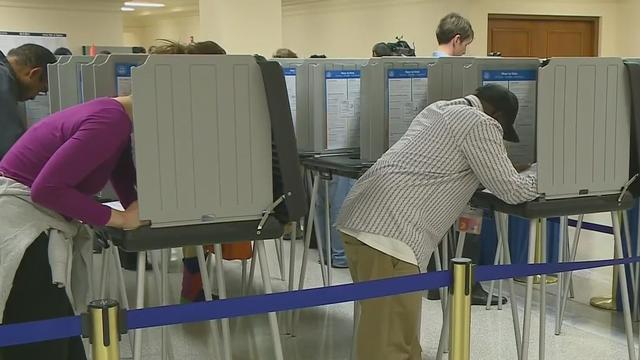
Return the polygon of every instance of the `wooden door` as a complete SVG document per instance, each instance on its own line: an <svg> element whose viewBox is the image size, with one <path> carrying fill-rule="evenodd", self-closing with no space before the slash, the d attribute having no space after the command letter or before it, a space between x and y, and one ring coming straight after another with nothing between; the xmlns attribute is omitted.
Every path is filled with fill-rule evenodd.
<svg viewBox="0 0 640 360"><path fill-rule="evenodd" d="M598 18L584 17L559 17L537 16L499 15L489 15L488 30L488 52L500 52L503 57L537 57L541 58L556 57L567 57L598 56Z"/></svg>

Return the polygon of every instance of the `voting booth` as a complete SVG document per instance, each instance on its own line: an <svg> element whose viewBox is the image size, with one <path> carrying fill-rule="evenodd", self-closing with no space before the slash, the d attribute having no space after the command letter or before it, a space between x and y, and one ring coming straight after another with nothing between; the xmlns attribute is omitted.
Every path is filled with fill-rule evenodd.
<svg viewBox="0 0 640 360"><path fill-rule="evenodd" d="M505 143L510 159L517 164L530 164L535 162L536 132L535 125L537 106L537 86L538 70L540 66L540 60L535 58L501 58L490 57L486 58L475 58L471 64L465 67L463 79L463 95L472 94L478 87L489 84L497 84L507 88L518 97L519 107L515 127L520 139L520 143Z"/></svg>
<svg viewBox="0 0 640 360"><path fill-rule="evenodd" d="M437 101L444 100L449 100L464 97L466 89L464 85L465 75L465 69L471 66L474 60L472 57L440 57L436 63L431 66L429 70L428 93L428 103L429 105Z"/></svg>
<svg viewBox="0 0 640 360"><path fill-rule="evenodd" d="M396 142L402 137L415 117L427 106L428 100L427 93L429 69L438 59L434 58L382 57L384 58L373 58L361 69L361 88L360 101L361 105L360 128L360 159L367 161L375 161Z"/></svg>
<svg viewBox="0 0 640 360"><path fill-rule="evenodd" d="M57 70L59 94L59 110L61 110L83 102L81 64L87 64L92 61L92 57L88 56L71 56L68 61L59 64Z"/></svg>
<svg viewBox="0 0 640 360"><path fill-rule="evenodd" d="M301 152L313 152L317 153L339 151L347 149L359 149L360 125L360 69L369 61L364 59L305 59L297 71L296 128L296 134L298 146Z"/></svg>
<svg viewBox="0 0 640 360"><path fill-rule="evenodd" d="M57 62L52 64L47 64L48 86L49 109L49 113L56 112L60 110L60 91L58 79L58 70L60 65L64 63L68 62L71 56L64 56L59 56Z"/></svg>
<svg viewBox="0 0 640 360"><path fill-rule="evenodd" d="M147 59L148 55L142 54L113 54L108 56L104 62L94 65L95 98L104 97L111 97L132 95L132 68L141 65Z"/></svg>
<svg viewBox="0 0 640 360"><path fill-rule="evenodd" d="M256 61L255 57L242 55L200 55L196 56L150 55L142 65L133 68L131 74L132 94L134 98L134 147L140 218L151 221L151 225L128 231L110 229L115 244L122 249L138 252L138 264L144 264L144 251L193 245L218 244L238 241L275 239L283 235L285 223L299 220L305 213L307 206L301 175L285 80L281 66L273 61ZM255 246L260 256L265 292L272 292L264 243L257 240ZM268 315L277 359L282 359L282 350L275 312ZM143 306L144 265L138 266L138 307ZM139 330L134 341L134 358L141 358L141 337ZM230 352L229 327L223 322L226 353ZM202 261L200 267L205 268L204 253L200 252ZM208 280L203 274L203 283L208 285Z"/></svg>
<svg viewBox="0 0 640 360"><path fill-rule="evenodd" d="M148 245L168 247L160 238L172 242L186 241L190 229L209 229L201 235L211 242L218 238L215 224L240 224L250 230L233 237L241 240L279 237L282 231L281 224L303 216L306 208L296 149L296 144L282 69L276 62L257 63L252 56L194 56L152 55L143 64L132 70L132 88L135 101L134 119L135 160L141 219L152 221L151 228L128 232L128 236L140 240L130 242L125 248L134 250ZM149 239L149 244L139 238L147 231L155 229L154 234L169 233L178 226L183 236L166 237L161 235ZM269 226L273 230L261 233L257 228ZM289 215L275 219L279 211ZM272 133L272 127L279 129Z"/></svg>
<svg viewBox="0 0 640 360"><path fill-rule="evenodd" d="M286 84L287 91L293 123L295 128L297 116L296 106L297 92L297 76L298 68L303 64L303 59L293 59L277 58L271 60L278 62L283 69L284 76Z"/></svg>
<svg viewBox="0 0 640 360"><path fill-rule="evenodd" d="M619 193L629 178L630 110L629 85L623 62L618 58L554 58L543 64L539 71L538 87L536 137L537 135L538 191L546 198L555 198L591 195L602 195Z"/></svg>
<svg viewBox="0 0 640 360"><path fill-rule="evenodd" d="M99 54L94 57L92 61L87 64L81 64L81 74L83 82L82 90L83 92L83 98L84 102L92 100L96 98L95 84L94 67L103 63L107 60L108 56L103 54Z"/></svg>

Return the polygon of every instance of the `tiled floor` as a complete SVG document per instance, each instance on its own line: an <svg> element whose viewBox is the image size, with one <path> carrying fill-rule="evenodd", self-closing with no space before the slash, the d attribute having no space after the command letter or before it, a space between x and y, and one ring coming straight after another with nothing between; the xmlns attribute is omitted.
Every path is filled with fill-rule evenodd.
<svg viewBox="0 0 640 360"><path fill-rule="evenodd" d="M627 350L622 321L620 314L598 310L587 305L590 296L610 294L611 269L596 269L575 274L576 299L569 302L562 335L554 336L555 302L555 286L548 286L546 340L546 360L571 359L627 359ZM285 359L311 360L316 359L349 359L351 349L353 304L347 303L302 310L295 337L287 335L286 314L279 315ZM515 342L511 312L507 304L503 310L487 310L482 307L474 307L472 311L472 350L471 359L516 359ZM256 316L251 318L231 320L233 359L274 359L273 348L266 316ZM169 330L173 357L166 359L210 359L211 331L207 322L172 326ZM421 342L423 349L423 359L435 359L442 318L440 303L424 299L423 306ZM584 231L581 241L578 259L610 258L612 254L612 237ZM145 332L143 359L160 359L160 329L152 329ZM231 296L239 296L241 267L239 262L225 262L225 274L228 290ZM179 253L174 251L170 279L171 289L170 300L177 303L181 279ZM539 322L538 295L536 291L532 321L530 359L538 359L538 326ZM274 248L271 241L267 246L274 289L278 291L285 291L287 284L280 279ZM310 288L322 285L316 253L313 251L306 283ZM149 271L146 291L150 306L157 304L157 288ZM349 271L333 269L335 283L350 283ZM129 298L134 299L135 273L125 272ZM521 320L524 289L523 285L516 285L520 321ZM122 357L126 359L132 357L128 339L126 335L122 342ZM589 221L607 224L607 216L590 217ZM301 250L298 245L296 270L300 268ZM255 283L259 292L261 288L258 270ZM288 251L289 242L285 242L286 255Z"/></svg>

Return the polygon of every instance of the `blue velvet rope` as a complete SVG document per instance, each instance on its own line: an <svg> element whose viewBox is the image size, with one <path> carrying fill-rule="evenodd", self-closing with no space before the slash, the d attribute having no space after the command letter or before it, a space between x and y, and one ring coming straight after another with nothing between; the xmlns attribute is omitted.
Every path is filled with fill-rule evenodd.
<svg viewBox="0 0 640 360"><path fill-rule="evenodd" d="M451 271L440 271L393 278L295 291L178 305L161 306L127 311L128 330L137 329L252 315L333 304L435 289L452 285ZM0 347L73 337L81 334L81 316L75 316L25 323L5 325L0 326ZM640 256L631 258L547 264L525 264L480 266L475 268L474 275L476 281L486 281L581 270L609 266L640 262Z"/></svg>

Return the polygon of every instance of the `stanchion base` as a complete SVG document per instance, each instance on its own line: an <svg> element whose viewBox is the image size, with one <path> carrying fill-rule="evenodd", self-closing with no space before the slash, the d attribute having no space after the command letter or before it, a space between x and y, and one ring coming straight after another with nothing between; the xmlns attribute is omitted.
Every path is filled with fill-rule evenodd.
<svg viewBox="0 0 640 360"><path fill-rule="evenodd" d="M594 297L590 299L590 302L591 306L604 310L612 311L616 311L617 309L616 300L610 297Z"/></svg>
<svg viewBox="0 0 640 360"><path fill-rule="evenodd" d="M554 284L558 282L557 276L555 275L547 275L546 282L547 285L552 284ZM539 285L542 281L542 276L540 275L537 275L533 276L533 282L535 285ZM515 281L519 283L527 283L527 278L525 277L523 278L515 278Z"/></svg>

